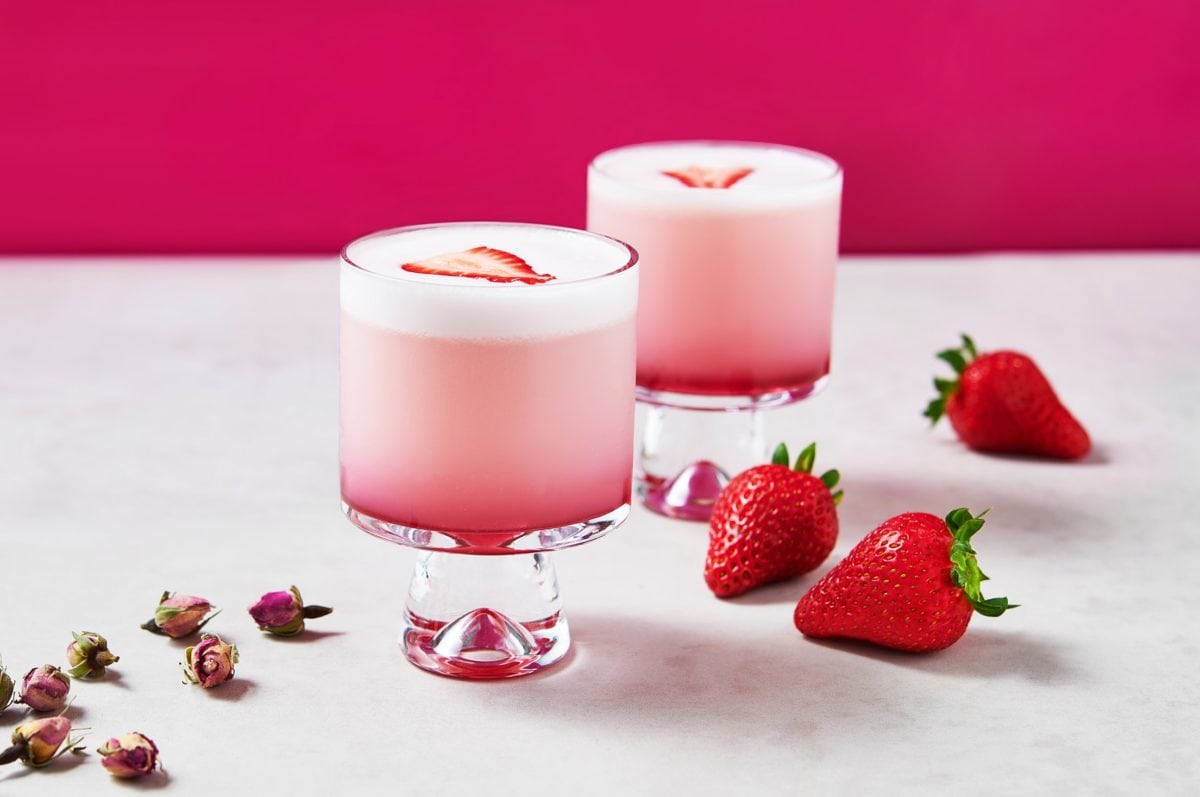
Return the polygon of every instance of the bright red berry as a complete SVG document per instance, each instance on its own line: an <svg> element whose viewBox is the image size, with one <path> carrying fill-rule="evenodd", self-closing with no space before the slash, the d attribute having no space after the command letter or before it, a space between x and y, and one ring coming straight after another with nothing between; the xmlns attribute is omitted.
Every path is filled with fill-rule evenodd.
<svg viewBox="0 0 1200 797"><path fill-rule="evenodd" d="M710 521L710 539L704 574L707 585L719 597L732 597L768 583L790 579L815 569L826 559L836 543L838 531L836 507L843 492L830 493L840 479L837 470L830 470L819 478L811 474L816 452L815 444L808 446L798 457L794 469L788 467L789 458L786 446L780 443L770 464L755 466L733 478L715 502Z"/></svg>
<svg viewBox="0 0 1200 797"><path fill-rule="evenodd" d="M856 545L847 556L815 584L796 606L793 622L808 637L837 637L860 640L910 652L929 652L950 646L964 634L973 612L995 617L1016 606L1004 598L983 599L980 582L988 579L979 568L970 539L984 524L982 517L973 517L965 507L951 511L944 520L928 513L906 513L887 520Z"/></svg>
<svg viewBox="0 0 1200 797"><path fill-rule="evenodd" d="M1021 453L1068 460L1082 458L1090 451L1091 443L1087 432L1063 405L1048 381L1031 358L1018 352L1000 351L977 355L973 341L964 333L961 348L941 351L937 356L949 363L959 377L953 380L934 378L939 397L930 402L924 414L935 424L943 414L947 415L957 435L970 448L983 451Z"/></svg>

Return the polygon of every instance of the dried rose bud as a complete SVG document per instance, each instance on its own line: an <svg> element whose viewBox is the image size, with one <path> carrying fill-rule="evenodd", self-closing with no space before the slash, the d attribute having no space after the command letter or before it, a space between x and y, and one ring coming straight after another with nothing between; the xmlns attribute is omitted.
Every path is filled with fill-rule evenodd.
<svg viewBox="0 0 1200 797"><path fill-rule="evenodd" d="M81 750L77 745L82 739L70 737L71 721L62 715L54 717L33 720L15 728L12 735L12 746L0 753L0 764L6 764L18 760L30 766L43 767L63 752Z"/></svg>
<svg viewBox="0 0 1200 797"><path fill-rule="evenodd" d="M332 612L332 608L315 605L304 606L300 591L293 585L289 590L266 593L253 605L249 607L249 612L260 630L279 636L293 636L302 632L305 627L304 620L325 616Z"/></svg>
<svg viewBox="0 0 1200 797"><path fill-rule="evenodd" d="M233 678L234 674L234 666L238 661L238 652L236 646L225 643L219 636L211 634L203 634L200 641L196 646L188 647L185 651L184 673L188 680L205 688L214 688Z"/></svg>
<svg viewBox="0 0 1200 797"><path fill-rule="evenodd" d="M20 701L35 711L50 712L61 710L66 704L70 686L70 679L58 667L51 665L43 665L29 671L23 678Z"/></svg>
<svg viewBox="0 0 1200 797"><path fill-rule="evenodd" d="M10 705L14 702L15 685L13 679L8 675L7 670L1 659L0 661L0 712L2 712Z"/></svg>
<svg viewBox="0 0 1200 797"><path fill-rule="evenodd" d="M141 626L143 629L178 639L189 636L198 631L218 613L206 599L196 596L173 594L164 590L152 619Z"/></svg>
<svg viewBox="0 0 1200 797"><path fill-rule="evenodd" d="M75 640L67 646L66 656L69 667L66 672L74 678L98 678L103 676L107 667L119 661L119 657L109 651L106 638L93 632L86 631L81 633L71 632Z"/></svg>
<svg viewBox="0 0 1200 797"><path fill-rule="evenodd" d="M126 779L142 777L151 774L158 765L158 748L150 738L139 732L134 732L111 738L96 750L101 757L101 763L113 776Z"/></svg>

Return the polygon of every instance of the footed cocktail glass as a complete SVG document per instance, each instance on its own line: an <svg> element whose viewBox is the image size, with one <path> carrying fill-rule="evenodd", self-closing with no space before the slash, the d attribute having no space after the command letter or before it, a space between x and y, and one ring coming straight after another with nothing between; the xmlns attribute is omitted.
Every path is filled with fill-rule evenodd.
<svg viewBox="0 0 1200 797"><path fill-rule="evenodd" d="M732 475L768 458L760 409L793 403L814 394L825 382L829 371L835 265L837 261L842 172L836 161L815 152L773 144L695 141L639 144L608 151L594 158L588 173L588 229L630 242L641 254L638 319L637 399L650 405L637 464L638 489L647 507L670 517L707 520L718 493Z"/></svg>
<svg viewBox="0 0 1200 797"><path fill-rule="evenodd" d="M588 542L620 524L629 512L633 447L637 253L620 241L580 230L512 223L458 223L401 228L371 235L348 244L341 257L341 487L344 512L356 526L384 540L421 548L410 587L403 644L410 662L435 673L466 678L501 678L527 674L560 660L570 646L549 551Z"/></svg>

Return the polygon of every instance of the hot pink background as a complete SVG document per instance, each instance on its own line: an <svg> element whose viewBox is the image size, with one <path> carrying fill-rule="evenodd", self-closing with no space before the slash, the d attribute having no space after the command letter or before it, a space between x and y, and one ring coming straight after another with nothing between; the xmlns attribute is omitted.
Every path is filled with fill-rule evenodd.
<svg viewBox="0 0 1200 797"><path fill-rule="evenodd" d="M478 218L583 224L585 164L602 149L643 140L700 137L770 140L811 147L836 156L846 169L844 240L846 250L885 251L1009 248L1200 246L1200 3L1190 0L934 0L890 3L745 0L720 4L642 0L497 2L177 2L126 0L122 2L11 3L0 14L0 252L211 252L328 251L371 229L418 222Z"/></svg>

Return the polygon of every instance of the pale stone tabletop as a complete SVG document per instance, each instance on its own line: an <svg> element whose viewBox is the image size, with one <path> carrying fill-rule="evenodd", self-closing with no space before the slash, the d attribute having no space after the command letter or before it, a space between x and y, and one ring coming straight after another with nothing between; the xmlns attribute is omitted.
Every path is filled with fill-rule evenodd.
<svg viewBox="0 0 1200 797"><path fill-rule="evenodd" d="M461 683L421 673L403 660L395 643L412 556L354 530L337 510L336 267L328 260L0 260L0 651L15 676L42 662L60 663L72 629L104 632L121 661L104 682L76 684L72 718L91 729L88 745L136 728L157 740L170 778L143 784L185 794L566 794L1029 793L1194 793L1200 776L1197 592L1200 486L1200 254L848 259L840 269L833 376L823 395L770 416L772 437L820 442L819 464L841 469L845 490L838 550L817 574L726 602L711 597L701 579L707 528L636 512L610 537L557 556L575 647L564 666L514 683ZM1023 605L1000 619L975 618L963 641L943 652L922 657L805 640L791 625L792 607L809 585L879 521L907 509L940 513L958 505L993 509L976 542L991 590ZM954 344L961 329L985 348L1017 348L1033 355L1098 444L1090 460L1063 465L971 454L922 418L939 349ZM139 630L163 588L203 595L226 609L210 626L242 648L236 680L212 692L181 685L181 645ZM263 638L244 611L260 593L293 584L336 611L298 641ZM0 794L122 793L90 754L34 772L15 764L0 771ZM14 706L0 716L5 737L23 714Z"/></svg>

